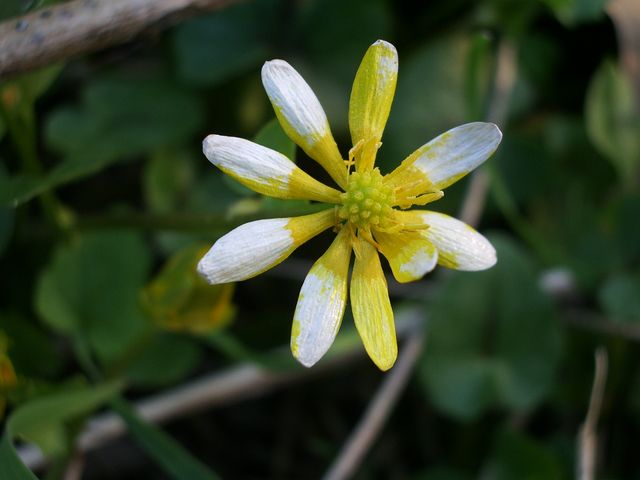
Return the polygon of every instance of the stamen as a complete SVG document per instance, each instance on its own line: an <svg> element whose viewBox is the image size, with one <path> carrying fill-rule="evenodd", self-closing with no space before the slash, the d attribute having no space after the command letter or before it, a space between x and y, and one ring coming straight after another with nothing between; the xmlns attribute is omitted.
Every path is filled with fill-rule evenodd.
<svg viewBox="0 0 640 480"><path fill-rule="evenodd" d="M380 250L380 246L375 240L372 235L370 230L368 229L359 229L358 232L358 238L362 237L362 239L366 241L376 248L378 250Z"/></svg>
<svg viewBox="0 0 640 480"><path fill-rule="evenodd" d="M444 196L444 192L441 190L435 192L431 192L424 194L416 196L404 196L396 197L395 205L403 209L407 209L415 205L419 205L423 206L432 202L438 200Z"/></svg>
<svg viewBox="0 0 640 480"><path fill-rule="evenodd" d="M360 139L349 151L348 158L349 159L344 161L347 167L348 173L350 173L352 165L354 168L355 166L355 157L357 153L361 150L364 143L364 139Z"/></svg>

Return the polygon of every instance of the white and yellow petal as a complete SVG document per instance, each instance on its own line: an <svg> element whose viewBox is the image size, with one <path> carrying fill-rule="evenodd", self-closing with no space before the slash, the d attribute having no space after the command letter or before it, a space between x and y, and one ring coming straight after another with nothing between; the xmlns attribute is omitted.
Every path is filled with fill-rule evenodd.
<svg viewBox="0 0 640 480"><path fill-rule="evenodd" d="M255 276L271 268L286 259L296 248L321 232L335 224L335 214L332 208L318 213L297 217L260 220L247 223L236 228L219 239L200 261L197 268L199 273L211 284L227 283L244 280Z"/></svg>
<svg viewBox="0 0 640 480"><path fill-rule="evenodd" d="M210 162L244 185L259 193L278 198L313 200L331 203L339 203L340 192L312 178L281 153L244 139L217 135L208 135L203 142L203 151Z"/></svg>
<svg viewBox="0 0 640 480"><path fill-rule="evenodd" d="M502 133L495 124L482 122L473 122L456 127L442 134L418 149L405 159L399 167L387 176L386 181L399 188L409 185L420 187L415 191L409 192L415 196L430 191L442 190L466 175L485 161L495 152L502 138Z"/></svg>
<svg viewBox="0 0 640 480"><path fill-rule="evenodd" d="M375 232L375 238L380 247L380 251L388 260L394 276L398 282L402 283L414 281L419 279L432 270L436 266L438 259L438 251L430 240L418 232L407 232L391 233Z"/></svg>
<svg viewBox="0 0 640 480"><path fill-rule="evenodd" d="M349 265L352 247L349 229L344 227L338 234L329 248L314 264L306 277L301 289L293 320L291 342L291 349L295 358L306 367L314 365L327 351L333 343L340 326L345 310L347 299L347 284Z"/></svg>
<svg viewBox="0 0 640 480"><path fill-rule="evenodd" d="M472 271L486 270L496 264L497 258L495 249L486 238L470 226L463 222L450 216L438 212L416 210L409 212L403 212L406 218L416 222L422 222L428 227L420 232L438 249L438 263L443 266L459 270Z"/></svg>
<svg viewBox="0 0 640 480"><path fill-rule="evenodd" d="M283 60L273 60L265 63L262 69L262 79L265 90L270 99L277 117L285 133L313 159L321 165L341 187L345 187L347 183L347 172L346 167L332 135L326 115L320 103L310 87L294 68Z"/></svg>
<svg viewBox="0 0 640 480"><path fill-rule="evenodd" d="M385 371L392 367L397 357L397 344L393 313L389 298L387 284L383 272L377 250L368 242L360 239L352 275L350 294L354 322L368 354L373 361L381 370Z"/></svg>
<svg viewBox="0 0 640 480"><path fill-rule="evenodd" d="M373 168L375 157L391 108L397 82L398 62L397 52L394 46L387 42L378 39L367 51L356 74L351 93L349 108L349 124L353 145L358 146L356 152L356 168L360 171L366 171Z"/></svg>

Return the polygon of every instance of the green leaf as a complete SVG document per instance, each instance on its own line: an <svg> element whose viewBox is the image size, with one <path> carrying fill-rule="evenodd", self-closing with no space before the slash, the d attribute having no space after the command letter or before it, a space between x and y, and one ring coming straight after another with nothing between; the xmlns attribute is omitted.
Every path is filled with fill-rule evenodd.
<svg viewBox="0 0 640 480"><path fill-rule="evenodd" d="M640 297L638 294L640 291L640 275L627 273L620 273L612 275L608 278L598 292L598 300L602 308L610 320L625 322L640 322Z"/></svg>
<svg viewBox="0 0 640 480"><path fill-rule="evenodd" d="M123 419L127 425L132 436L141 447L175 480L214 480L219 477L199 461L193 457L168 435L161 430L148 423L138 416L136 412L123 400L112 401L112 407Z"/></svg>
<svg viewBox="0 0 640 480"><path fill-rule="evenodd" d="M632 88L622 70L613 61L605 61L597 71L592 79L587 92L585 110L587 129L591 140L598 150L610 160L625 183L634 181L633 177L637 170L640 163L640 116L634 106L634 96Z"/></svg>
<svg viewBox="0 0 640 480"><path fill-rule="evenodd" d="M491 38L484 32L473 35L466 61L466 70L464 86L467 105L468 117L473 120L482 118L486 107L485 103L490 83L491 67Z"/></svg>
<svg viewBox="0 0 640 480"><path fill-rule="evenodd" d="M604 8L608 0L543 0L554 13L557 19L565 25L570 27L585 23L595 22L601 19L605 13Z"/></svg>
<svg viewBox="0 0 640 480"><path fill-rule="evenodd" d="M41 8L51 4L58 3L63 0L32 0L28 1L22 0L3 0L0 3L0 21L12 17L22 15L37 8Z"/></svg>
<svg viewBox="0 0 640 480"><path fill-rule="evenodd" d="M203 123L203 110L197 99L192 95L169 83L148 80L127 81L115 79L101 79L90 84L84 92L82 105L56 111L47 121L46 138L50 146L66 156L67 162L88 163L107 163L158 150L167 146L178 145L192 136Z"/></svg>
<svg viewBox="0 0 640 480"><path fill-rule="evenodd" d="M29 175L19 174L14 176L5 175L0 177L0 205L5 205L14 208L47 190L56 184L49 179L40 179Z"/></svg>
<svg viewBox="0 0 640 480"><path fill-rule="evenodd" d="M572 478L563 469L560 463L553 453L540 444L517 432L503 431L499 435L494 447L492 455L490 459L483 469L481 478L489 480L510 480L514 479L525 480L562 480Z"/></svg>
<svg viewBox="0 0 640 480"><path fill-rule="evenodd" d="M421 379L433 403L443 412L459 419L473 419L491 407L502 407L514 410L524 410L533 408L548 395L553 382L561 345L560 333L551 303L540 291L537 284L537 272L528 256L510 240L495 236L492 241L498 252L498 264L490 270L476 273L456 272L447 279L431 310L432 316L428 325L429 344L420 367Z"/></svg>
<svg viewBox="0 0 640 480"><path fill-rule="evenodd" d="M126 81L112 78L98 80L89 85L83 93L83 105L56 110L47 120L45 134L48 145L64 156L64 160L41 178L18 176L0 179L0 204L18 205L45 191L95 173L115 162L162 150L182 143L190 139L202 126L204 115L202 105L195 96L169 83L156 81ZM36 91L42 87L42 83L35 83L31 86Z"/></svg>
<svg viewBox="0 0 640 480"><path fill-rule="evenodd" d="M55 64L20 76L15 79L9 81L4 85L13 85L19 88L20 99L23 104L28 104L32 106L38 98L44 94L50 87L60 74L64 66L63 64Z"/></svg>
<svg viewBox="0 0 640 480"><path fill-rule="evenodd" d="M17 453L9 435L5 432L0 441L0 477L13 480L39 480L21 461Z"/></svg>
<svg viewBox="0 0 640 480"><path fill-rule="evenodd" d="M173 51L177 68L177 72L181 79L191 84L201 86L212 86L225 81L237 75L258 67L263 62L268 59L271 50L270 43L278 24L279 0L259 0L232 6L221 11L186 22L176 28L172 40Z"/></svg>
<svg viewBox="0 0 640 480"><path fill-rule="evenodd" d="M0 478L20 480L25 479L33 480L37 478L22 464L15 450L13 443L14 438L35 442L46 454L57 455L64 453L63 449L66 442L58 440L65 438L67 422L86 415L114 396L122 388L118 382L94 386L87 386L64 392L51 394L35 399L21 406L11 414L7 421L0 447Z"/></svg>
<svg viewBox="0 0 640 480"><path fill-rule="evenodd" d="M22 376L42 378L54 377L60 370L63 365L62 358L56 350L47 333L40 327L31 322L29 318L18 312L1 312L0 317L0 330L5 332L9 339L8 346L8 354L18 374Z"/></svg>
<svg viewBox="0 0 640 480"><path fill-rule="evenodd" d="M33 71L0 83L0 92L2 96L2 102L0 102L0 112L4 117L5 125L0 125L0 138L3 131L3 127L7 127L14 138L16 144L33 141L33 137L35 126L35 103L49 88L58 77L64 65L59 63Z"/></svg>
<svg viewBox="0 0 640 480"><path fill-rule="evenodd" d="M72 244L60 246L55 252L51 262L38 279L36 294L36 309L44 321L55 330L66 334L84 336L100 358L106 361L120 354L129 342L133 341L145 326L144 318L139 307L139 293L147 275L149 264L149 252L141 238L133 234L113 232L87 235L76 239Z"/></svg>
<svg viewBox="0 0 640 480"><path fill-rule="evenodd" d="M142 353L127 368L125 375L130 381L139 386L148 387L157 387L175 384L190 374L202 359L202 349L190 339L169 334L155 334Z"/></svg>
<svg viewBox="0 0 640 480"><path fill-rule="evenodd" d="M90 412L109 399L119 391L121 386L118 382L103 385L82 387L77 389L48 395L34 400L18 408L11 416L8 422L7 429L12 436L35 442L47 453L57 454L62 452L55 451L63 445L59 444L43 444L39 439L46 439L57 436L56 432L63 431L66 422ZM53 451L48 447L54 447Z"/></svg>
<svg viewBox="0 0 640 480"><path fill-rule="evenodd" d="M254 138L254 142L277 151L281 153L293 161L296 162L296 144L285 134L276 118L275 117L263 126Z"/></svg>
<svg viewBox="0 0 640 480"><path fill-rule="evenodd" d="M17 16L24 13L24 3L20 0L3 0L0 4L0 19L3 20L12 17Z"/></svg>
<svg viewBox="0 0 640 480"><path fill-rule="evenodd" d="M330 68L333 75L337 75L341 84L348 88L351 86L356 69L368 47L380 38L389 39L392 32L392 13L388 3L384 0L351 0L347 2L340 0L310 0L301 4L295 27L295 32L312 64L318 66L322 69ZM359 27L354 29L354 21L357 17ZM348 90L343 93L346 102L348 99Z"/></svg>
<svg viewBox="0 0 640 480"><path fill-rule="evenodd" d="M182 151L167 150L155 152L145 166L143 181L146 202L154 212L174 212L187 196L194 176L192 159L186 152Z"/></svg>
<svg viewBox="0 0 640 480"><path fill-rule="evenodd" d="M4 135L5 127L10 134L15 147L24 159L35 156L36 129L35 104L37 100L50 86L58 76L62 68L62 64L55 65L32 72L2 83L0 83L0 93L2 97L0 104L0 138ZM0 205L10 205L14 207L47 188L46 181L42 180L38 181L32 174L28 176L23 174L12 177L3 173L0 177ZM30 169L33 174L34 167ZM42 188L38 183L43 183Z"/></svg>

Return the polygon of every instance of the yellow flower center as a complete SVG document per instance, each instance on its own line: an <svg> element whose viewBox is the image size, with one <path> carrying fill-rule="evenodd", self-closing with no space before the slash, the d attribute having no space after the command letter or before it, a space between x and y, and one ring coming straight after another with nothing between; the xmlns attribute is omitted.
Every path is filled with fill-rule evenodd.
<svg viewBox="0 0 640 480"><path fill-rule="evenodd" d="M341 194L342 205L339 210L339 216L360 228L368 228L373 227L386 228L390 223L393 213L392 206L395 200L393 189L383 183L383 178L378 168L368 172L352 172L349 177L346 192Z"/></svg>

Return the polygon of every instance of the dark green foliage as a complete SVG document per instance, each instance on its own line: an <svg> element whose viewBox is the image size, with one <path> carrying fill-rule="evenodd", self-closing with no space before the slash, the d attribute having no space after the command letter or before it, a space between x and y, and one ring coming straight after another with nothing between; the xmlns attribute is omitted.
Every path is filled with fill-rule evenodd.
<svg viewBox="0 0 640 480"><path fill-rule="evenodd" d="M389 0L252 0L184 21L163 32L0 82L0 411L5 427L0 446L0 479L34 480L17 455L15 441L35 442L54 461L47 478L60 478L85 421L105 406L121 415L139 449L121 443L86 456L86 479L175 478L184 480L217 478L207 466L227 478L319 478L336 456L385 375L358 357L363 348L349 316L328 356L311 372L294 361L288 347L291 321L303 276L329 243L329 233L318 236L272 272L225 289L207 286L193 271L193 255L245 220L312 213L320 207L315 203L264 198L222 175L202 154L201 141L209 133L247 138L284 154L317 179L329 177L284 135L259 81L262 63L273 58L285 59L301 73L321 101L343 157L351 147L348 118L349 92L361 57L372 42L382 38L396 45L400 61L396 95L377 161L384 174L439 133L462 123L497 117L505 137L495 156L487 162L488 194L478 229L489 236L498 251L498 265L482 273L434 271L423 283L406 286L390 284L397 320L417 308L425 318L426 346L410 382L355 478L413 478L421 480L561 480L572 478L576 456L575 439L588 407L595 348L603 344L610 354L609 375L598 430L600 446L597 478L638 478L634 438L640 437L640 366L636 340L619 334L640 329L640 98L621 63L619 39L602 0L439 0L432 2L393 2ZM259 385L243 395L254 398L187 414L159 428L144 421L129 404L150 395L161 395L195 378L239 367L250 375L254 368L310 381L282 385L266 396ZM427 208L456 215L470 183L468 178L447 189L445 197ZM496 90L498 56L506 44L511 47L512 91ZM0 0L0 20L56 2ZM183 325L196 315L211 322Z"/></svg>

